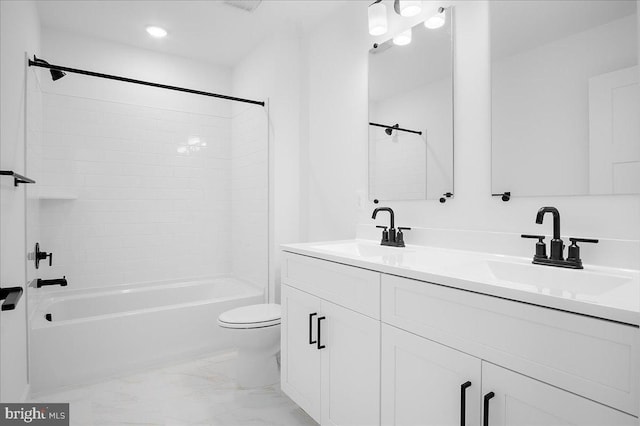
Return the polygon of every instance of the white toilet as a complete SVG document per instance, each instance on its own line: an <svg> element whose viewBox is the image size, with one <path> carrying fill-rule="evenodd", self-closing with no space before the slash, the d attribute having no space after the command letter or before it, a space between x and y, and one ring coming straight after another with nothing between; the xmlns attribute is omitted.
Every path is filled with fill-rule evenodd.
<svg viewBox="0 0 640 426"><path fill-rule="evenodd" d="M224 312L218 318L218 326L228 329L234 334L233 340L238 349L238 357L236 361L236 377L238 386L245 388L261 387L277 383L280 378L278 357L280 349L280 338L281 306L277 304L258 304L241 307Z"/></svg>

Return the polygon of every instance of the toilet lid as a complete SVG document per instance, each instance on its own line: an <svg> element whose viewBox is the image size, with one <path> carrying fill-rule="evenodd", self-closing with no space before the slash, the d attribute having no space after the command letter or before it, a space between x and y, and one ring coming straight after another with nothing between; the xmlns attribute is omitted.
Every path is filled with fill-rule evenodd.
<svg viewBox="0 0 640 426"><path fill-rule="evenodd" d="M256 304L233 309L225 312L219 316L218 321L221 325L244 325L243 328L264 327L280 324L281 314L281 308L279 304Z"/></svg>

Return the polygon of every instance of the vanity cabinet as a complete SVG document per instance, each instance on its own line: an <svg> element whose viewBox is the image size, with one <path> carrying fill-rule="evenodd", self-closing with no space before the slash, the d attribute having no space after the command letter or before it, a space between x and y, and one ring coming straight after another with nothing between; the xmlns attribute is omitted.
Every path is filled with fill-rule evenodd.
<svg viewBox="0 0 640 426"><path fill-rule="evenodd" d="M562 425L599 426L637 426L639 419L569 392L487 362L482 361L482 384L483 406L488 408L487 426L539 426ZM491 392L495 395L484 404L484 396Z"/></svg>
<svg viewBox="0 0 640 426"><path fill-rule="evenodd" d="M380 321L354 309L379 314L379 274L313 259L293 255L287 256L283 267L281 345L281 386L283 391L315 420L323 425L379 425L380 385ZM327 290L338 284L345 292L336 295ZM322 291L314 291L316 285L323 280L326 284ZM337 299L348 306L333 303Z"/></svg>
<svg viewBox="0 0 640 426"><path fill-rule="evenodd" d="M638 385L639 334L637 327L513 301L401 277L383 274L381 280L381 317L383 322L461 351L492 363L631 414L637 415L639 394Z"/></svg>
<svg viewBox="0 0 640 426"><path fill-rule="evenodd" d="M571 424L601 426L638 425L638 363L640 343L638 328L634 326L529 304L346 265L297 254L285 253L282 271L282 390L322 425L391 425L542 426ZM319 350L317 340L325 347Z"/></svg>
<svg viewBox="0 0 640 426"><path fill-rule="evenodd" d="M320 397L321 393L320 382L321 352L317 347L317 315L321 310L321 300L314 296L287 286L281 286L281 306L282 310L281 331L281 384L283 391L316 421L320 420Z"/></svg>
<svg viewBox="0 0 640 426"><path fill-rule="evenodd" d="M610 426L637 426L637 418L574 394L485 361L457 350L393 327L383 323L382 330L381 424L385 426L437 425L492 426L549 426L553 425ZM485 424L485 408L487 418Z"/></svg>
<svg viewBox="0 0 640 426"><path fill-rule="evenodd" d="M472 356L388 325L382 324L381 379L381 425L462 425L461 416L465 417L465 426L479 426L481 410L481 360Z"/></svg>

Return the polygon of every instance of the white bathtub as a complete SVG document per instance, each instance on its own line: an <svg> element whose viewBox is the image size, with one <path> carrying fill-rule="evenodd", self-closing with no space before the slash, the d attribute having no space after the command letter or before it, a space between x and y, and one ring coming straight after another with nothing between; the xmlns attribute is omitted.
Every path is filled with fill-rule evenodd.
<svg viewBox="0 0 640 426"><path fill-rule="evenodd" d="M37 393L69 385L85 383L145 367L213 352L231 349L232 345L228 334L218 327L216 321L219 314L228 309L264 301L262 290L232 276L224 276L209 279L121 286L110 289L56 291L54 295L42 297L31 319L30 342L30 376L32 393ZM51 322L44 318L51 313Z"/></svg>

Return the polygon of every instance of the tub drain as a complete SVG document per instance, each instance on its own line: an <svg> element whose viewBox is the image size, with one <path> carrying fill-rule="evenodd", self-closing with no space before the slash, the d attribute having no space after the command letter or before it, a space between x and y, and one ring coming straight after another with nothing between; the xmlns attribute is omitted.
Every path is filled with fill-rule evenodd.
<svg viewBox="0 0 640 426"><path fill-rule="evenodd" d="M51 313L47 313L46 315L45 313L45 319L50 322L52 321L52 315Z"/></svg>

